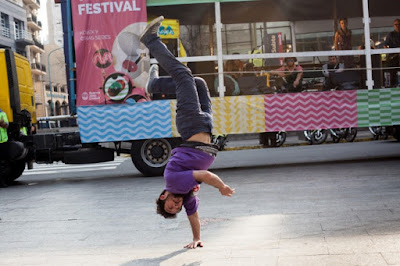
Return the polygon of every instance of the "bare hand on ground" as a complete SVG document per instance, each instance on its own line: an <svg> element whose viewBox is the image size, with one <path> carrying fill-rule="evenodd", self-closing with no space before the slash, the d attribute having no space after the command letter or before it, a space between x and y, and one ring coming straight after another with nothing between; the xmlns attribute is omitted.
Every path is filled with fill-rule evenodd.
<svg viewBox="0 0 400 266"><path fill-rule="evenodd" d="M197 247L203 247L202 241L201 240L198 240L194 241L190 243L183 247L186 248L191 249L195 249Z"/></svg>

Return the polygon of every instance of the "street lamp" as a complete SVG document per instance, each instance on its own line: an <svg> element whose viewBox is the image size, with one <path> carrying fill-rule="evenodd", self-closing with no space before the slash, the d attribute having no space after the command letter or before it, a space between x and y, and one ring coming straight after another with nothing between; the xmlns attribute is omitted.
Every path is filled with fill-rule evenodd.
<svg viewBox="0 0 400 266"><path fill-rule="evenodd" d="M50 104L50 116L54 116L54 112L53 95L53 91L51 83L51 77L50 60L50 55L54 52L58 50L63 49L63 47L59 47L51 51L50 52L47 57L47 67L49 75L49 79L50 95L51 99Z"/></svg>

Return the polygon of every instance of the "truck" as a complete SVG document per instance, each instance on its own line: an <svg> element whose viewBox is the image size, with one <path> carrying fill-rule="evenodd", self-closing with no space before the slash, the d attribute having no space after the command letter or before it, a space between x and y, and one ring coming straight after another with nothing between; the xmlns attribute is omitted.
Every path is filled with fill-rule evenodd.
<svg viewBox="0 0 400 266"><path fill-rule="evenodd" d="M162 175L172 149L180 144L181 140L175 124L176 101L173 96L147 95L144 91L150 65L157 62L137 39L148 20L162 14L176 25L163 24L159 31L160 36L169 35L169 47L175 49L175 55L190 68L195 76L203 77L207 82L213 97L214 135L235 135L239 137L243 134L318 129L381 126L393 127L393 137L400 139L400 89L395 86L384 87L381 77L386 70L385 62L379 59L379 66L373 65L372 57L400 53L400 48L382 49L377 39L377 50L367 45L364 49L337 51L331 49L332 41L339 17L346 16L353 27L354 36L359 36L358 44L362 45L361 35L382 39L386 33L392 30L389 26L396 15L393 1L359 0L351 2L352 8L343 8L351 3L338 0L330 5L320 1L311 1L305 5L302 1L290 0L278 3L271 0L256 1L218 0L175 1L143 0L130 1L120 0L99 3L93 0L72 1L68 0L56 0L61 6L63 20L64 46L71 113L77 116L79 130L72 132L51 132L31 134L16 140L23 143L30 152L22 162L35 162L93 163L113 160L115 154L128 153L137 169L146 176L157 176ZM348 69L347 74L362 73L363 79L350 89L342 90L322 91L319 85L322 62L329 56L352 56L360 59L360 65L365 67ZM296 57L304 69L304 91L293 93L278 93L271 70L277 68L288 57ZM242 69L234 70L225 68L228 61L251 62L255 67L250 78ZM8 107L8 113L18 129L36 121L33 107L14 106L13 112L20 112L29 113L32 122L15 122ZM239 91L230 90L226 75L236 75ZM251 93L246 89L259 86L267 89L258 93ZM17 162L3 160L2 164L13 170ZM2 102L0 108L6 109L16 98L7 97L8 105ZM315 47L307 45L315 41ZM8 88L14 92L19 88ZM390 9L381 8L390 5Z"/></svg>

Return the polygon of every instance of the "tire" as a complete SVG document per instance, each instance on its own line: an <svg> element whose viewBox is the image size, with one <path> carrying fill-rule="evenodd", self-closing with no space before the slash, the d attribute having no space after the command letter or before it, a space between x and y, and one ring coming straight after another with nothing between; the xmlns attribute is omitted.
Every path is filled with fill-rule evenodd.
<svg viewBox="0 0 400 266"><path fill-rule="evenodd" d="M21 176L25 169L26 161L22 160L17 160L19 161L11 162L9 168L10 166L9 176L8 178L10 183L15 180Z"/></svg>
<svg viewBox="0 0 400 266"><path fill-rule="evenodd" d="M132 161L135 166L143 175L148 176L162 176L164 172L167 163L171 155L172 149L180 143L175 139L149 139L147 140L140 140L132 142L131 151L131 157Z"/></svg>
<svg viewBox="0 0 400 266"><path fill-rule="evenodd" d="M9 177L10 172L9 161L1 160L0 160L0 187L6 187L11 183Z"/></svg>
<svg viewBox="0 0 400 266"><path fill-rule="evenodd" d="M100 148L84 148L74 151L68 151L64 152L64 156L63 161L66 164L85 164L112 161L114 160L114 150L112 149Z"/></svg>
<svg viewBox="0 0 400 266"><path fill-rule="evenodd" d="M369 131L370 131L374 140L378 140L379 139L380 131L381 131L381 127L375 126L371 127L369 127Z"/></svg>
<svg viewBox="0 0 400 266"><path fill-rule="evenodd" d="M283 145L286 139L286 135L287 136L286 132L283 131L279 131L276 135L276 147L279 147Z"/></svg>
<svg viewBox="0 0 400 266"><path fill-rule="evenodd" d="M331 135L333 143L334 142L335 143L339 143L340 141L340 137L334 136L336 135Z"/></svg>
<svg viewBox="0 0 400 266"><path fill-rule="evenodd" d="M349 128L348 127L346 136L345 138L347 142L353 142L355 139L357 135L357 128Z"/></svg>
<svg viewBox="0 0 400 266"><path fill-rule="evenodd" d="M311 136L311 143L314 144L321 144L325 142L328 134L327 135L327 130L324 129L314 130Z"/></svg>
<svg viewBox="0 0 400 266"><path fill-rule="evenodd" d="M398 125L397 125L393 127L393 136L396 140L397 138L397 141L400 141L400 126Z"/></svg>

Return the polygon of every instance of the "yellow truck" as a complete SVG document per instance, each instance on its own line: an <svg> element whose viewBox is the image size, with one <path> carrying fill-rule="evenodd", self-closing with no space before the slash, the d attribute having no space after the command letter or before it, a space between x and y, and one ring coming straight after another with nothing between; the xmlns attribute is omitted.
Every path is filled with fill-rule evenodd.
<svg viewBox="0 0 400 266"><path fill-rule="evenodd" d="M0 185L5 186L20 176L25 168L25 164L32 161L34 157L31 135L31 128L32 122L36 124L36 113L34 92L29 61L24 57L8 49L0 49L0 109L6 114L8 121L8 126L7 130L8 140L0 144Z"/></svg>
<svg viewBox="0 0 400 266"><path fill-rule="evenodd" d="M32 132L32 125L37 123L36 115L35 98L29 61L24 57L16 53L9 49L0 49L0 110L6 114L8 122L6 141L1 140L0 147L0 186L5 187L21 176L26 167L32 168L32 162L45 163L51 163L55 161L62 161L66 163L92 163L96 162L109 161L114 159L114 150L102 148L96 144L82 145L80 140L79 133L75 131L69 132L52 132L40 133Z"/></svg>

